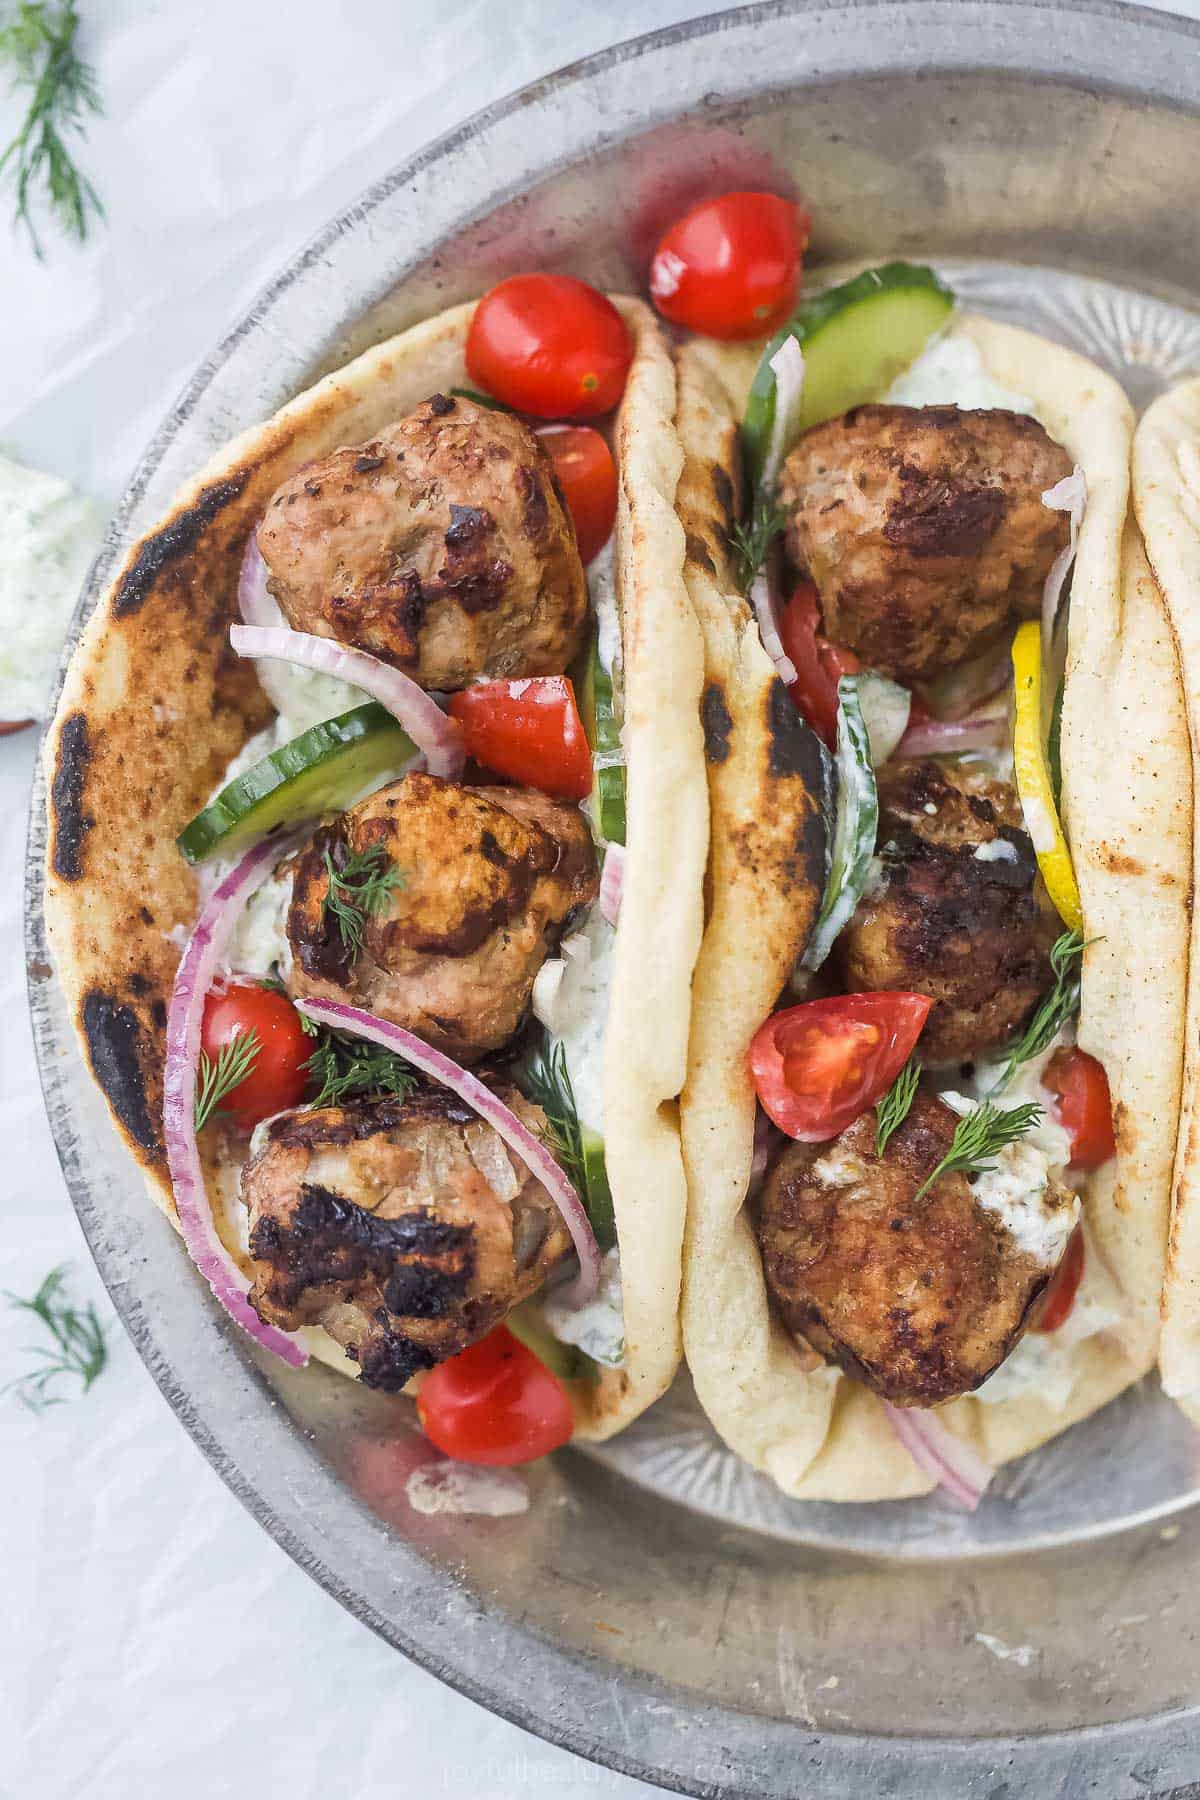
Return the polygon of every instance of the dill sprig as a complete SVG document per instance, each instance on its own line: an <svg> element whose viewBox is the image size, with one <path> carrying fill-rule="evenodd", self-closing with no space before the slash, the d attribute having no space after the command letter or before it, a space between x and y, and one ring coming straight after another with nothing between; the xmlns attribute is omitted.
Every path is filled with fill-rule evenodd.
<svg viewBox="0 0 1200 1800"><path fill-rule="evenodd" d="M319 1092L309 1104L316 1108L336 1105L355 1095L387 1093L401 1100L407 1099L416 1085L417 1078L409 1064L393 1052L363 1040L315 1026L301 1015L305 1030L318 1041L304 1067Z"/></svg>
<svg viewBox="0 0 1200 1800"><path fill-rule="evenodd" d="M22 1404L32 1411L41 1411L62 1401L66 1397L54 1391L55 1384L64 1376L74 1376L81 1384L80 1392L86 1392L104 1368L107 1358L104 1330L91 1301L80 1310L71 1305L63 1291L66 1275L65 1267L56 1268L47 1276L31 1300L5 1291L9 1304L38 1318L49 1332L53 1343L26 1346L28 1353L39 1359L39 1364L0 1388L0 1394L15 1390Z"/></svg>
<svg viewBox="0 0 1200 1800"><path fill-rule="evenodd" d="M922 1071L921 1065L914 1055L910 1057L889 1089L876 1104L876 1156L881 1160L891 1137L908 1116L914 1101Z"/></svg>
<svg viewBox="0 0 1200 1800"><path fill-rule="evenodd" d="M1084 950L1092 940L1085 941L1079 931L1071 928L1060 935L1050 952L1050 962L1055 979L1054 984L1044 997L1023 1033L1010 1050L999 1078L991 1089L993 1093L1002 1092L1010 1083L1019 1067L1043 1053L1066 1024L1078 1016L1081 1002L1081 982L1079 964Z"/></svg>
<svg viewBox="0 0 1200 1800"><path fill-rule="evenodd" d="M254 1070L261 1047L257 1031L253 1029L235 1035L221 1048L215 1061L211 1060L205 1051L200 1052L194 1110L194 1128L198 1133L220 1107L222 1101Z"/></svg>
<svg viewBox="0 0 1200 1800"><path fill-rule="evenodd" d="M960 1171L972 1176L994 1166L994 1159L998 1152L1023 1136L1042 1119L1043 1109L1033 1102L1006 1109L996 1107L990 1099L985 1099L976 1109L958 1120L948 1152L938 1163L913 1196L914 1202L920 1200L941 1175Z"/></svg>
<svg viewBox="0 0 1200 1800"><path fill-rule="evenodd" d="M378 917L386 910L393 892L404 884L383 844L371 844L365 850L348 853L341 868L336 868L329 848L324 851L324 864L328 881L327 891L322 904L322 915L333 915L344 946L355 961L363 949L365 919Z"/></svg>
<svg viewBox="0 0 1200 1800"><path fill-rule="evenodd" d="M756 501L749 520L732 528L731 541L737 576L743 592L748 592L765 559L771 544L783 525L783 515L773 498L760 496Z"/></svg>
<svg viewBox="0 0 1200 1800"><path fill-rule="evenodd" d="M580 1123L563 1044L559 1042L553 1043L547 1038L524 1061L521 1071L521 1086L527 1097L540 1107L546 1116L548 1127L548 1146L581 1196L587 1193L587 1174Z"/></svg>
<svg viewBox="0 0 1200 1800"><path fill-rule="evenodd" d="M76 0L22 0L12 21L0 30L0 60L12 64L12 87L31 90L23 121L0 158L0 174L8 173L15 190L14 225L23 224L39 261L45 254L31 213L40 187L43 199L67 233L81 242L87 237L90 216L103 217L103 206L91 182L77 169L66 141L71 135L86 136L86 116L103 111L92 69L79 55L75 41L79 23Z"/></svg>

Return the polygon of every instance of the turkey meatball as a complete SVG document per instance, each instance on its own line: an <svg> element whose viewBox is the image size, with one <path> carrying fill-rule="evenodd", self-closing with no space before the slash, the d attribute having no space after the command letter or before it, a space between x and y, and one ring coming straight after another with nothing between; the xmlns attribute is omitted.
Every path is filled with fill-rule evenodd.
<svg viewBox="0 0 1200 1800"><path fill-rule="evenodd" d="M997 1048L1020 1026L1053 979L1048 955L1061 927L1042 894L1035 855L1013 787L967 765L924 759L886 764L879 772L878 871L835 949L846 990L902 990L926 994L935 1001L919 1042L922 1061L933 1066L967 1061Z"/></svg>
<svg viewBox="0 0 1200 1800"><path fill-rule="evenodd" d="M786 460L780 483L790 557L809 573L819 591L825 634L870 665L908 684L928 679L982 651L1012 618L1036 616L1050 564L1069 539L1068 518L1044 505L1040 495L1072 471L1071 458L1032 417L1001 410L962 411L953 406L864 405L807 432Z"/></svg>
<svg viewBox="0 0 1200 1800"><path fill-rule="evenodd" d="M255 1270L250 1299L262 1320L288 1330L321 1324L359 1366L364 1385L391 1391L481 1337L538 1288L570 1252L571 1239L550 1195L486 1122L445 1090L420 1087L406 1100L382 1098L279 1115L264 1128L263 1141L242 1173L242 1196L250 1215L249 1247ZM508 1085L495 1084L495 1091L532 1131L545 1131L545 1115Z"/></svg>
<svg viewBox="0 0 1200 1800"><path fill-rule="evenodd" d="M529 428L515 417L465 400L436 395L367 444L340 449L300 471L275 493L258 528L258 543L269 572L268 586L291 627L363 649L405 672L428 690L458 690L477 678L562 674L582 646L587 614L586 584L573 530L550 460Z"/></svg>
<svg viewBox="0 0 1200 1800"><path fill-rule="evenodd" d="M881 1160L875 1156L875 1115L869 1111L827 1145L788 1144L769 1173L761 1197L758 1232L768 1287L783 1323L806 1343L894 1405L929 1407L978 1387L1011 1352L1030 1320L1031 1310L1065 1251L1079 1211L1075 1197L1046 1175L1045 1159L1018 1144L999 1154L1030 1182L1023 1204L1037 1217L1036 1230L1017 1241L1003 1209L984 1203L987 1190L960 1173L941 1175L918 1201L917 1191L949 1149L958 1115L935 1095L919 1092L908 1117L891 1138Z"/></svg>
<svg viewBox="0 0 1200 1800"><path fill-rule="evenodd" d="M471 1061L506 1044L523 1021L535 976L573 913L596 898L599 885L594 846L581 810L528 789L467 787L416 772L378 791L317 833L296 861L287 927L293 957L286 981L293 996L352 1002L411 1031L459 1061ZM374 910L358 908L359 924L347 932L330 897L331 869L353 888L365 869L389 883Z"/></svg>

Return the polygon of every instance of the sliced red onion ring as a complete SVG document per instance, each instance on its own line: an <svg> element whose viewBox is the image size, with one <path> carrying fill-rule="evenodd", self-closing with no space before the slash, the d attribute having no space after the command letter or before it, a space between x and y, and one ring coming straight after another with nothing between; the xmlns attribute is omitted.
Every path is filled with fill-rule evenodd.
<svg viewBox="0 0 1200 1800"><path fill-rule="evenodd" d="M250 1281L222 1242L216 1227L198 1150L194 1124L195 1093L204 1001L244 904L285 854L301 840L297 835L284 839L265 839L248 852L219 884L203 908L181 957L168 1010L164 1075L163 1123L168 1165L180 1224L187 1250L222 1306L257 1342L296 1368L305 1366L309 1355L298 1338L262 1321L248 1300Z"/></svg>
<svg viewBox="0 0 1200 1800"><path fill-rule="evenodd" d="M320 637L282 627L232 626L229 642L240 657L276 659L314 670L360 688L392 713L425 756L430 774L455 780L461 773L465 762L461 731L456 721L444 714L433 699L410 678L366 652Z"/></svg>
<svg viewBox="0 0 1200 1800"><path fill-rule="evenodd" d="M774 592L776 583L777 558L770 552L752 583L749 598L755 613L763 646L785 686L791 686L798 678L795 666L787 655L777 629Z"/></svg>
<svg viewBox="0 0 1200 1800"><path fill-rule="evenodd" d="M970 659L928 685L925 695L933 713L939 719L956 722L983 708L984 704L1006 689L1012 681L1011 645L1013 636L1010 632L1002 642L992 648L984 655Z"/></svg>
<svg viewBox="0 0 1200 1800"><path fill-rule="evenodd" d="M775 403L769 440L760 481L762 492L768 496L773 492L784 460L798 436L800 406L802 397L805 369L804 357L796 337L788 334L770 359L769 365L775 376Z"/></svg>
<svg viewBox="0 0 1200 1800"><path fill-rule="evenodd" d="M410 1032L361 1009L338 1002L298 1000L298 1010L316 1022L381 1045L457 1095L486 1121L543 1185L560 1210L579 1258L580 1275L561 1295L570 1305L582 1305L597 1292L601 1268L600 1252L585 1209L575 1189L544 1145L490 1089L478 1078Z"/></svg>
<svg viewBox="0 0 1200 1800"><path fill-rule="evenodd" d="M243 621L248 626L265 628L277 626L279 622L278 610L267 589L268 570L257 543L257 526L250 531L240 569L237 594L239 609Z"/></svg>
<svg viewBox="0 0 1200 1800"><path fill-rule="evenodd" d="M915 1463L965 1509L974 1512L996 1471L972 1447L954 1435L931 1411L896 1407L884 1401L884 1408L891 1426Z"/></svg>
<svg viewBox="0 0 1200 1800"><path fill-rule="evenodd" d="M953 754L963 751L998 747L1007 741L1009 730L1009 707L1005 705L988 708L961 720L926 720L909 726L900 742L898 753L901 757L935 754Z"/></svg>
<svg viewBox="0 0 1200 1800"><path fill-rule="evenodd" d="M624 846L611 843L606 847L601 877L598 903L602 915L612 927L617 925L622 897L626 851Z"/></svg>
<svg viewBox="0 0 1200 1800"><path fill-rule="evenodd" d="M1082 468L1076 465L1071 474L1041 495L1043 505L1053 510L1068 512L1070 521L1069 542L1056 557L1048 573L1044 584L1042 614L1042 638L1044 651L1048 650L1053 633L1063 586L1076 554L1080 529L1087 501L1086 479Z"/></svg>

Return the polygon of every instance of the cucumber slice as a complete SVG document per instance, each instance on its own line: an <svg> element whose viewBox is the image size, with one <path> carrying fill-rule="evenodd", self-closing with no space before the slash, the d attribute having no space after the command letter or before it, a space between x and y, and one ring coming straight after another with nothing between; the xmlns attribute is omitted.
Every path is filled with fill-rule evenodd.
<svg viewBox="0 0 1200 1800"><path fill-rule="evenodd" d="M908 689L874 670L864 670L859 677L858 698L868 735L872 765L877 769L891 756L899 744L907 727L911 710L912 696Z"/></svg>
<svg viewBox="0 0 1200 1800"><path fill-rule="evenodd" d="M388 774L396 772L416 754L416 747L387 709L373 701L317 725L279 747L231 781L181 832L175 842L186 859L193 865L217 853L228 856L283 824L293 825L345 807Z"/></svg>
<svg viewBox="0 0 1200 1800"><path fill-rule="evenodd" d="M585 659L579 696L582 719L594 757L602 760L594 767L591 812L595 828L602 841L624 845L626 840L625 770L623 762L608 762L603 759L622 756L619 713L612 678L599 659L598 631L594 631Z"/></svg>
<svg viewBox="0 0 1200 1800"><path fill-rule="evenodd" d="M879 396L913 362L931 336L944 326L956 302L952 293L929 267L896 262L865 272L827 292L802 301L792 321L766 345L755 375L742 426L742 440L748 474L756 491L761 480L775 414L775 376L769 361L788 334L796 337L805 355L805 377L796 434Z"/></svg>
<svg viewBox="0 0 1200 1800"><path fill-rule="evenodd" d="M586 1190L585 1203L592 1229L602 1252L609 1250L616 1242L615 1216L611 1191L607 1175L603 1139L593 1130L580 1122L580 1138Z"/></svg>
<svg viewBox="0 0 1200 1800"><path fill-rule="evenodd" d="M865 676L844 676L838 681L839 705L836 757L838 788L830 870L818 918L800 966L814 972L824 964L839 933L849 921L868 883L878 827L878 796L871 756L871 746L859 696L859 685Z"/></svg>

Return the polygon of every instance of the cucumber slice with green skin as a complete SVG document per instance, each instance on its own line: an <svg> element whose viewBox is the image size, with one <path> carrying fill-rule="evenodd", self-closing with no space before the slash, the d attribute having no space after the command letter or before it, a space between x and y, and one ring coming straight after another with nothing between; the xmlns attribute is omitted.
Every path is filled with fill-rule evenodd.
<svg viewBox="0 0 1200 1800"><path fill-rule="evenodd" d="M342 810L378 780L399 770L416 755L416 746L384 706L371 702L317 725L279 747L231 781L181 832L175 842L183 855L192 865L216 854L230 856L282 824L295 825L331 811Z"/></svg>
<svg viewBox="0 0 1200 1800"><path fill-rule="evenodd" d="M839 933L849 921L868 883L878 828L878 798L869 737L859 697L860 676L844 676L838 681L839 705L836 757L838 785L830 870L817 922L801 963L804 969L815 972L824 964Z"/></svg>
<svg viewBox="0 0 1200 1800"><path fill-rule="evenodd" d="M587 650L579 696L582 720L594 757L606 758L623 755L620 734L620 723L612 678L599 659L597 630ZM625 768L623 763L604 763L594 768L591 812L596 831L605 842L624 845L626 840Z"/></svg>
<svg viewBox="0 0 1200 1800"><path fill-rule="evenodd" d="M955 305L954 296L929 267L896 262L865 272L827 292L802 301L792 321L767 344L756 371L741 428L747 471L756 492L760 485L774 420L776 378L769 361L787 336L795 336L805 355L805 376L796 434L882 395L894 380L914 361L930 338L945 325Z"/></svg>
<svg viewBox="0 0 1200 1800"><path fill-rule="evenodd" d="M591 1225L601 1251L605 1252L613 1247L617 1238L613 1202L607 1174L603 1139L593 1130L580 1122L580 1138L586 1190L585 1203Z"/></svg>

